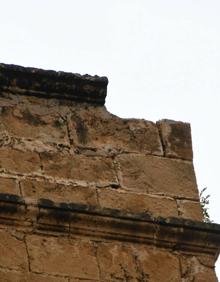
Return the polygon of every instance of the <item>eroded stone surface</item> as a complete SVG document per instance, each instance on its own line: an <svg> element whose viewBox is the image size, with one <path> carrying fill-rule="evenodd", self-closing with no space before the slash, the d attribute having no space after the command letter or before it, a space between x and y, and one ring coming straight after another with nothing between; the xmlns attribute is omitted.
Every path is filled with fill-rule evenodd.
<svg viewBox="0 0 220 282"><path fill-rule="evenodd" d="M179 261L177 257L165 251L153 249L142 245L134 245L114 243L103 243L98 246L98 256L100 267L102 281L137 281L141 282L156 281L181 281L179 270Z"/></svg>
<svg viewBox="0 0 220 282"><path fill-rule="evenodd" d="M25 244L23 239L16 236L15 232L10 232L6 230L2 230L0 229L0 267L3 268L7 268L15 270L24 271L24 272L28 270L28 257Z"/></svg>
<svg viewBox="0 0 220 282"><path fill-rule="evenodd" d="M0 129L8 132L12 136L21 137L19 138L36 139L42 141L46 143L61 143L68 144L68 139L67 128L65 120L61 117L59 113L50 108L44 106L34 105L28 107L28 105L24 106L18 106L15 108L3 107L1 111L1 124Z"/></svg>
<svg viewBox="0 0 220 282"><path fill-rule="evenodd" d="M59 237L43 237L35 235L27 236L27 243L28 249L30 256L30 266L32 271L37 272L42 272L52 274L68 275L85 279L99 279L99 275L98 266L93 245L90 241L86 241Z"/></svg>
<svg viewBox="0 0 220 282"><path fill-rule="evenodd" d="M185 200L177 200L178 202L178 209L180 213L180 215L184 218L192 219L194 220L203 221L203 217L201 205L200 205L199 201L197 202Z"/></svg>
<svg viewBox="0 0 220 282"><path fill-rule="evenodd" d="M70 202L90 205L97 206L96 192L95 188L87 187L83 187L71 185L71 184L67 185L55 183L51 183L47 181L35 181L28 179L30 180L21 181L21 185L22 193L25 196L37 199L43 198L46 199L50 199L59 202Z"/></svg>
<svg viewBox="0 0 220 282"><path fill-rule="evenodd" d="M217 282L218 280L216 276L213 268L207 267L201 264L196 256L181 256L180 260L181 264L181 267L182 281L186 282L190 281L194 282L205 282L209 281L210 282Z"/></svg>
<svg viewBox="0 0 220 282"><path fill-rule="evenodd" d="M191 131L190 125L189 123L179 122L171 120L165 120L167 119L156 122L160 131L161 136L163 145L165 150L165 156L169 157L173 157L183 159L192 160L193 156L192 148Z"/></svg>
<svg viewBox="0 0 220 282"><path fill-rule="evenodd" d="M86 112L80 111L71 116L70 126L74 139L78 145L98 148L99 149L103 149L108 152L114 151L141 152L158 155L162 155L162 148L158 130L155 123L143 120L131 119L122 119L107 113L99 112L95 109L91 111Z"/></svg>
<svg viewBox="0 0 220 282"><path fill-rule="evenodd" d="M1 281L6 282L47 282L68 282L68 278L62 277L49 276L45 274L40 274L26 273L16 272L5 270L6 271L0 270L0 277Z"/></svg>
<svg viewBox="0 0 220 282"><path fill-rule="evenodd" d="M31 173L36 172L40 170L40 159L38 154L34 152L27 151L25 152L6 147L8 148L0 148L0 156L1 154L0 163L0 168L2 168L8 171L20 173Z"/></svg>
<svg viewBox="0 0 220 282"><path fill-rule="evenodd" d="M81 155L57 154L42 153L41 156L44 174L55 177L77 180L93 182L102 183L114 183L117 181L114 169L112 158L96 157L93 158Z"/></svg>
<svg viewBox="0 0 220 282"><path fill-rule="evenodd" d="M155 193L175 196L180 197L187 197L194 198L198 199L198 194L193 166L190 162L186 162L172 159L155 157L151 156L137 155L121 155L117 160L120 165L122 182L123 186L126 189L138 192L138 191L146 193Z"/></svg>
<svg viewBox="0 0 220 282"><path fill-rule="evenodd" d="M15 179L10 178L0 177L0 193L4 193L13 194L19 195L20 193L18 186L18 184L17 184Z"/></svg>
<svg viewBox="0 0 220 282"><path fill-rule="evenodd" d="M31 281L80 282L89 281L93 282L116 281L138 282L171 281L216 281L213 267L216 258L204 254L196 256L183 254L174 251L178 244L172 241L171 234L176 234L175 220L168 217L180 217L202 221L202 217L192 160L192 150L190 125L186 123L164 120L155 123L143 120L131 119L122 119L108 113L103 106L106 94L107 78L102 78L44 71L0 64L0 193L20 194L24 195L26 205L13 195L8 203L2 194L0 214L0 281L26 282ZM122 218L116 220L114 216L127 214L134 215L133 221L137 220L135 213L151 214L153 219L151 226L154 236L147 230L153 237L149 243L142 233L138 235L138 228L144 232L141 222L134 229L130 220L121 230ZM103 209L106 214L98 215L93 219L92 214L85 222L76 222L88 218L86 207L80 204L91 205L93 212ZM171 232L167 232L162 222L159 228L154 224L157 216L166 217ZM77 203L80 210L69 216L68 203ZM191 234L184 231L188 240L194 244L197 239L195 233ZM39 198L44 198L49 207L39 208ZM60 210L56 213L53 201L67 203L59 206ZM107 211L114 214L112 222ZM3 229L6 223L11 228ZM162 250L161 245L170 248ZM98 224L98 218L104 220ZM103 229L96 226L103 224Z"/></svg>
<svg viewBox="0 0 220 282"><path fill-rule="evenodd" d="M105 208L120 209L130 212L139 213L149 213L156 217L159 216L169 217L173 216L174 217L178 216L177 207L175 200L167 198L163 198L154 196L139 194L132 193L128 193L124 191L120 191L111 189L98 189L99 202L101 206Z"/></svg>

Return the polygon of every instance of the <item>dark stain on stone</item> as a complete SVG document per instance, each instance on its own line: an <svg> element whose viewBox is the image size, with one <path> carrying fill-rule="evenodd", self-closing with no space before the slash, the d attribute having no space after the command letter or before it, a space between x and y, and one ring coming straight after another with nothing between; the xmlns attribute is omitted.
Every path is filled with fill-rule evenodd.
<svg viewBox="0 0 220 282"><path fill-rule="evenodd" d="M76 123L76 130L77 136L79 143L84 144L86 144L88 141L88 130L84 122L78 117L77 116Z"/></svg>
<svg viewBox="0 0 220 282"><path fill-rule="evenodd" d="M42 125L46 125L46 123L40 119L40 117L35 116L31 114L28 110L26 110L21 114L23 115L23 119L31 125L36 126Z"/></svg>

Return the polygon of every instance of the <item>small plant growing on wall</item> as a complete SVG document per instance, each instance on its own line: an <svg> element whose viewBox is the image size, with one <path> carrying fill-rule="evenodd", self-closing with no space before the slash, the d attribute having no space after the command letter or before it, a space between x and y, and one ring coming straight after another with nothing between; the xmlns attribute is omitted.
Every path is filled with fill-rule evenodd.
<svg viewBox="0 0 220 282"><path fill-rule="evenodd" d="M199 195L200 197L200 202L202 209L204 220L204 222L210 223L213 221L210 218L208 211L209 207L208 209L210 195L208 194L207 196L206 193L207 187L206 187L202 189Z"/></svg>

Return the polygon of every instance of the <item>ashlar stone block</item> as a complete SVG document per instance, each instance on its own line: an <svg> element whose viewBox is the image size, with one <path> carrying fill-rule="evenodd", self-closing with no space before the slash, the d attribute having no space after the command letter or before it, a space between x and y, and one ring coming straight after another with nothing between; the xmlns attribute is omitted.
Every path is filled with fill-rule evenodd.
<svg viewBox="0 0 220 282"><path fill-rule="evenodd" d="M46 273L56 275L68 275L72 277L76 277L84 279L99 279L99 273L98 266L96 258L95 249L91 241L72 239L61 237L46 237L34 235L27 236L27 243L30 259L30 266L32 271L42 273Z"/></svg>
<svg viewBox="0 0 220 282"><path fill-rule="evenodd" d="M189 123L179 122L171 120L167 120L165 119L157 122L157 123L160 133L165 152L165 156L167 157L171 157L183 159L192 160L193 156L192 145L190 124Z"/></svg>
<svg viewBox="0 0 220 282"><path fill-rule="evenodd" d="M166 158L151 156L138 155L132 154L121 155L117 160L120 166L120 170L122 182L123 187L134 192L151 193L174 196L174 197L193 198L198 199L198 194L195 175L193 165L191 162Z"/></svg>

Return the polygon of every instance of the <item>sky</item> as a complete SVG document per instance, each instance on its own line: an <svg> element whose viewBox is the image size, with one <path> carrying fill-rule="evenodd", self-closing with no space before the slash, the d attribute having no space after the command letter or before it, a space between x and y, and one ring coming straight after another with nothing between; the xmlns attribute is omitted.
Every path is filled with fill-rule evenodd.
<svg viewBox="0 0 220 282"><path fill-rule="evenodd" d="M165 118L183 121L191 123L194 154L194 162L198 186L200 190L207 186L207 194L211 194L209 208L210 217L215 223L220 223L220 178L218 177L220 156L220 131L219 127L220 113L220 0L165 0L69 0L0 0L1 13L0 22L0 62L50 69L81 73L104 75L109 78L108 94L106 104L108 110L121 117L136 118L142 118L154 121ZM220 277L220 258L217 264L218 277Z"/></svg>

